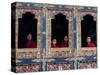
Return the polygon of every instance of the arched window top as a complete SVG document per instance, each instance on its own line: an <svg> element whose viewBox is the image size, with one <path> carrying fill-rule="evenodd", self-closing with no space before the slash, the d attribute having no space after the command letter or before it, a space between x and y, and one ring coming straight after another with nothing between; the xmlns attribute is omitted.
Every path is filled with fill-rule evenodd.
<svg viewBox="0 0 100 75"><path fill-rule="evenodd" d="M93 21L93 16L89 14L86 15L82 18L85 20Z"/></svg>
<svg viewBox="0 0 100 75"><path fill-rule="evenodd" d="M61 13L59 13L55 15L55 19L66 19L66 16Z"/></svg>

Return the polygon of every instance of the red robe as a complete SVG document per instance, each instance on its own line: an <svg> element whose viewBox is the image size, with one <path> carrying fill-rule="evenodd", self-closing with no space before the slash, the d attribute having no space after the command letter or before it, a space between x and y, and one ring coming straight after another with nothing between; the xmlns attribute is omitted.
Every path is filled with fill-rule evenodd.
<svg viewBox="0 0 100 75"><path fill-rule="evenodd" d="M88 43L87 46L88 47L95 47L95 44L91 42L92 43Z"/></svg>
<svg viewBox="0 0 100 75"><path fill-rule="evenodd" d="M68 47L68 44L65 40L61 45L61 47Z"/></svg>
<svg viewBox="0 0 100 75"><path fill-rule="evenodd" d="M36 48L37 47L35 43L36 42L31 41L27 41L26 45L24 46L27 48Z"/></svg>
<svg viewBox="0 0 100 75"><path fill-rule="evenodd" d="M56 45L51 44L51 47L54 48L58 48L58 46Z"/></svg>

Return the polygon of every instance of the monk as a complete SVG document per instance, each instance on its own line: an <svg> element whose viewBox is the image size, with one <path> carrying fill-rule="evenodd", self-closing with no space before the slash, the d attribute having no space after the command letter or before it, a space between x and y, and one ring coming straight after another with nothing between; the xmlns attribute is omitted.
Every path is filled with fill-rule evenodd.
<svg viewBox="0 0 100 75"><path fill-rule="evenodd" d="M26 48L36 48L37 47L36 44L32 39L32 34L30 32L27 36L27 41L25 47Z"/></svg>
<svg viewBox="0 0 100 75"><path fill-rule="evenodd" d="M51 45L52 48L58 48L57 41L56 39L53 39Z"/></svg>
<svg viewBox="0 0 100 75"><path fill-rule="evenodd" d="M86 40L87 44L87 47L95 47L95 45L92 41L91 37L87 37L87 42Z"/></svg>
<svg viewBox="0 0 100 75"><path fill-rule="evenodd" d="M66 34L64 37L63 43L62 41L61 47L68 47L68 38Z"/></svg>

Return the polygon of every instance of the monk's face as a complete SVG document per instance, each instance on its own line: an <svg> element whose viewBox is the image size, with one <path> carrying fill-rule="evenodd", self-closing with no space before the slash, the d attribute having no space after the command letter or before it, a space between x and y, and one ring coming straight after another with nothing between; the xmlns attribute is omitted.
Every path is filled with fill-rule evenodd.
<svg viewBox="0 0 100 75"><path fill-rule="evenodd" d="M64 41L68 41L68 40L67 36L64 36Z"/></svg>
<svg viewBox="0 0 100 75"><path fill-rule="evenodd" d="M91 37L87 37L87 43L90 43L91 41Z"/></svg>
<svg viewBox="0 0 100 75"><path fill-rule="evenodd" d="M27 40L32 40L32 36L33 35L29 34L28 33Z"/></svg>
<svg viewBox="0 0 100 75"><path fill-rule="evenodd" d="M53 39L53 43L55 46L57 42L56 39Z"/></svg>

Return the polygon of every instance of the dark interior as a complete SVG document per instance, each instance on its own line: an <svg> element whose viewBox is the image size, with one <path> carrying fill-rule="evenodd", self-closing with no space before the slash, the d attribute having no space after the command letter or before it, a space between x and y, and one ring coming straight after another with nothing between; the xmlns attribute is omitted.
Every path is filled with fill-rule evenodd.
<svg viewBox="0 0 100 75"><path fill-rule="evenodd" d="M63 40L65 35L69 36L68 35L68 22L69 22L66 18L66 16L61 13L57 13L59 14L55 15L55 18L51 20L51 25L52 23L51 30L51 35L53 40L55 38L57 41L58 46L61 46L61 44ZM51 41L52 41L52 40L51 39Z"/></svg>
<svg viewBox="0 0 100 75"><path fill-rule="evenodd" d="M19 18L19 31L18 36L19 34L18 41L18 48L24 48L25 46L26 40L28 39L26 39L28 34L31 33L32 35L32 39L36 44L37 38L37 19L35 19L35 15L29 12L24 13L26 14L22 14L22 18Z"/></svg>
<svg viewBox="0 0 100 75"><path fill-rule="evenodd" d="M82 21L81 22L81 40L82 38L81 42L82 41L81 45L83 46L81 47L87 47L86 41L86 37L89 36L93 39L92 40L96 46L96 21L94 21L93 16L89 14L88 14L84 16Z"/></svg>

